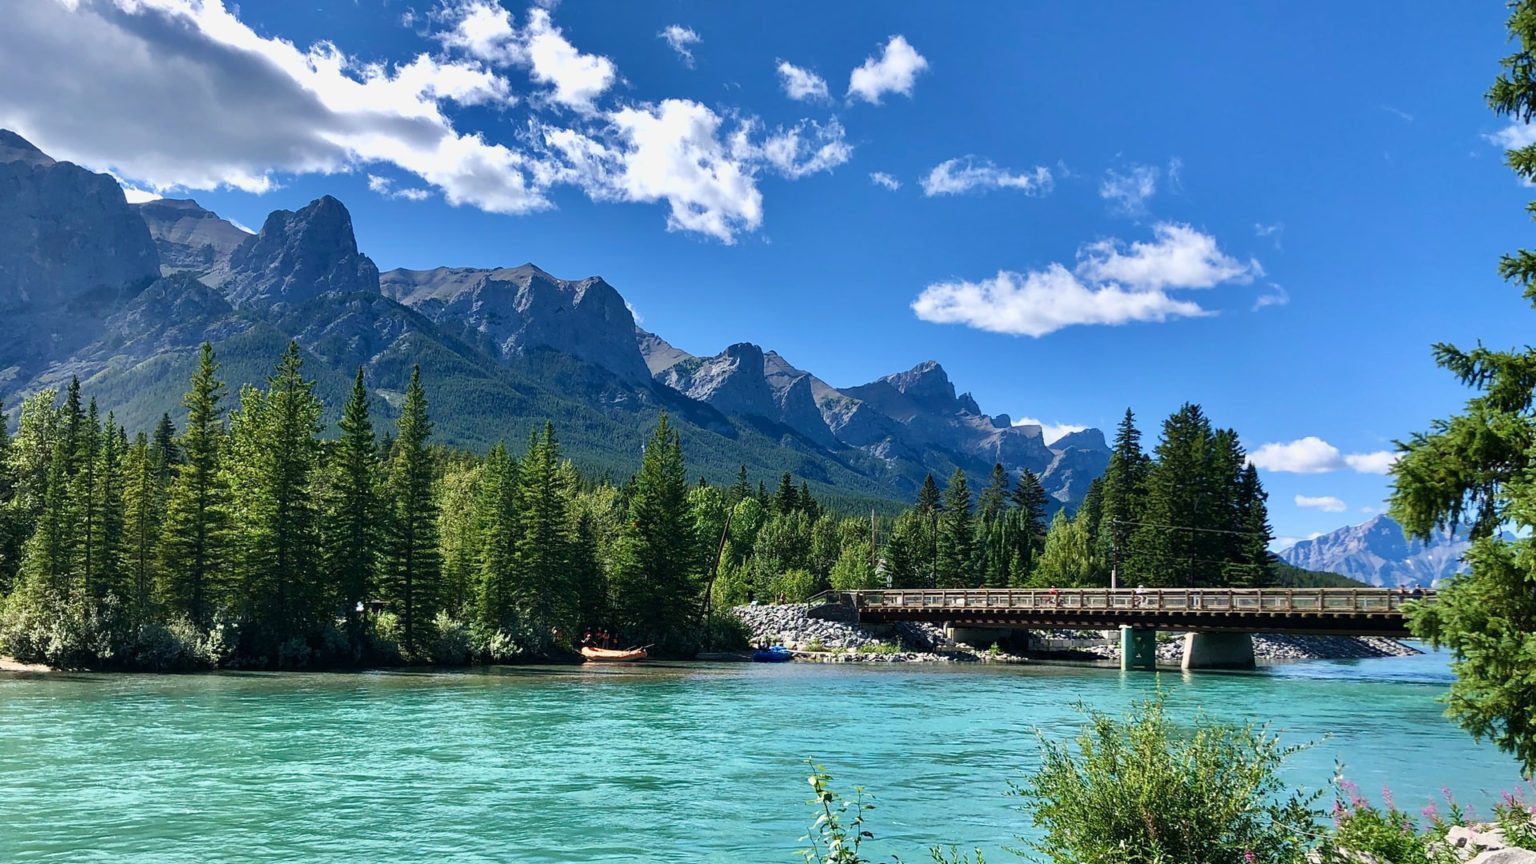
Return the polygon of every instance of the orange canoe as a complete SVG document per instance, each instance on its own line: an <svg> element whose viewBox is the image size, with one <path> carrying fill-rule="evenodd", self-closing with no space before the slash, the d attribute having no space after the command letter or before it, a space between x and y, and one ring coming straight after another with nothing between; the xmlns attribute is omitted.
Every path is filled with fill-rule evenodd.
<svg viewBox="0 0 1536 864"><path fill-rule="evenodd" d="M579 650L587 662L618 662L644 660L648 655L646 647L623 650L608 649L584 646Z"/></svg>

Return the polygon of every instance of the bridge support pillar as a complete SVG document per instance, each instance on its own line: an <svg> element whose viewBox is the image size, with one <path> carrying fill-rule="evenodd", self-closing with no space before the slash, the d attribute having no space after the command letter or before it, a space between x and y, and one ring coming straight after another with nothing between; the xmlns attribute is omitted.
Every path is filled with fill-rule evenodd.
<svg viewBox="0 0 1536 864"><path fill-rule="evenodd" d="M1146 670L1155 670L1157 661L1157 630L1121 626L1120 630L1121 640L1121 670L1141 669Z"/></svg>
<svg viewBox="0 0 1536 864"><path fill-rule="evenodd" d="M1183 670L1208 669L1254 669L1256 665L1251 635L1246 633L1214 632L1210 633L1189 633L1185 635L1182 663Z"/></svg>

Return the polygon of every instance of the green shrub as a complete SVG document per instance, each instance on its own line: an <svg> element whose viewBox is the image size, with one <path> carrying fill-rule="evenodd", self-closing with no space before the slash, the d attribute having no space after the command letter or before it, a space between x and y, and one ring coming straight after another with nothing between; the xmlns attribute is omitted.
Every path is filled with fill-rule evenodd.
<svg viewBox="0 0 1536 864"><path fill-rule="evenodd" d="M464 665L470 661L472 649L469 627L462 621L453 617L445 611L439 611L434 618L433 627L435 635L429 649L429 658L432 663L444 665Z"/></svg>
<svg viewBox="0 0 1536 864"><path fill-rule="evenodd" d="M781 595L786 602L796 603L805 601L825 588L810 571L802 569L792 569L782 572L770 585L773 596L770 600L777 601Z"/></svg>
<svg viewBox="0 0 1536 864"><path fill-rule="evenodd" d="M1162 695L1137 705L1126 721L1084 708L1088 722L1072 745L1041 738L1041 768L1013 793L1030 798L1033 823L1043 831L1044 839L1029 845L1056 864L1205 864L1209 862L1247 862L1251 864L1290 864L1300 861L1320 812L1313 807L1319 796L1291 793L1279 777L1280 766L1297 748L1284 746L1264 728L1228 726L1199 717L1190 731L1177 730L1167 717Z"/></svg>
<svg viewBox="0 0 1536 864"><path fill-rule="evenodd" d="M889 642L873 642L871 643L866 643L858 647L857 651L862 654L866 654L887 656L901 653L902 649L899 645Z"/></svg>

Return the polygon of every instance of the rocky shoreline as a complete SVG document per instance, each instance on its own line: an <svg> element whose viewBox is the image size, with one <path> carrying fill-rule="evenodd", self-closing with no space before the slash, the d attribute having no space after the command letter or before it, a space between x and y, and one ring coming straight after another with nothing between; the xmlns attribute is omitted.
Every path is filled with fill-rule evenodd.
<svg viewBox="0 0 1536 864"><path fill-rule="evenodd" d="M826 662L1022 662L1026 656L990 646L972 646L951 642L937 625L915 622L870 626L824 617L825 607L802 604L736 606L732 611L748 629L753 644L781 644L795 653L798 659ZM1254 634L1254 653L1258 660L1281 661L1407 656L1422 652L1398 640L1377 637L1315 636ZM1054 647L1048 653L1054 657L1076 656L1082 659L1119 660L1121 646L1112 640L1104 641L1099 634L1051 631L1039 633L1054 645L1071 644L1066 650ZM1175 664L1181 659L1182 640L1174 637L1159 644L1158 659Z"/></svg>

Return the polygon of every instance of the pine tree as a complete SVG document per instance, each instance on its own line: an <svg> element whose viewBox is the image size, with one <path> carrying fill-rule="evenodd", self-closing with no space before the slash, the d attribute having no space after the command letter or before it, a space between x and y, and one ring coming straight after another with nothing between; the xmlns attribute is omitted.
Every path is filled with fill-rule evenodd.
<svg viewBox="0 0 1536 864"><path fill-rule="evenodd" d="M977 587L972 568L974 525L972 500L964 470L957 468L950 478L943 494L943 511L940 517L937 544L937 587Z"/></svg>
<svg viewBox="0 0 1536 864"><path fill-rule="evenodd" d="M340 437L330 449L327 491L323 521L325 568L335 605L341 609L355 645L360 637L361 606L375 591L380 541L379 463L363 371L360 367L355 377L354 386L339 423Z"/></svg>
<svg viewBox="0 0 1536 864"><path fill-rule="evenodd" d="M229 470L240 479L236 489L241 518L237 537L244 595L240 601L255 628L255 635L271 650L293 637L307 634L323 615L323 587L320 568L319 508L315 493L320 454L319 432L323 407L313 394L314 382L304 379L299 345L290 342L264 392L248 387L242 395L242 407L232 423L233 458Z"/></svg>
<svg viewBox="0 0 1536 864"><path fill-rule="evenodd" d="M994 524L999 520L1008 503L1009 485L1009 475L1000 462L993 465L989 484L978 497L977 506L978 517L984 525Z"/></svg>
<svg viewBox="0 0 1536 864"><path fill-rule="evenodd" d="M752 496L752 489L749 483L747 470L744 464L739 466L736 482L732 487L728 499L728 505L733 507L739 502Z"/></svg>
<svg viewBox="0 0 1536 864"><path fill-rule="evenodd" d="M177 441L177 431L169 413L163 413L153 433L152 444L158 452L160 464L164 466L167 473L165 479L169 481L171 470L182 462L183 455Z"/></svg>
<svg viewBox="0 0 1536 864"><path fill-rule="evenodd" d="M1248 463L1243 470L1238 498L1239 524L1242 532L1239 562L1243 566L1231 583L1236 586L1257 588L1266 587L1273 583L1273 558L1268 548L1273 536L1267 513L1267 492L1263 489L1256 466Z"/></svg>
<svg viewBox="0 0 1536 864"><path fill-rule="evenodd" d="M813 496L806 481L802 481L798 495L798 507L813 522L820 518L822 510L820 505Z"/></svg>
<svg viewBox="0 0 1536 864"><path fill-rule="evenodd" d="M1044 548L1048 530L1046 515L1049 499L1037 475L1025 468L1021 473L1012 494L1015 507L1020 519L1019 528L1022 533L1014 548L1018 551L1018 568L1012 581L1019 585L1030 575Z"/></svg>
<svg viewBox="0 0 1536 864"><path fill-rule="evenodd" d="M788 472L783 472L779 485L774 497L773 506L774 511L780 515L786 515L800 509L799 495L793 483L792 475Z"/></svg>
<svg viewBox="0 0 1536 864"><path fill-rule="evenodd" d="M21 532L21 521L18 504L18 471L3 400L0 400L0 598L10 591L15 572L19 565L21 547L25 539Z"/></svg>
<svg viewBox="0 0 1536 864"><path fill-rule="evenodd" d="M112 594L121 599L129 599L129 587L124 559L125 527L125 477L126 433L117 424L114 414L109 413L102 428L94 497L91 505L96 525L91 558L95 563L97 592L101 594Z"/></svg>
<svg viewBox="0 0 1536 864"><path fill-rule="evenodd" d="M577 602L570 572L571 557L567 501L568 491L561 468L560 452L552 423L546 423L542 436L531 442L529 450L519 467L518 497L522 505L519 534L515 548L515 566L518 577L518 604L531 621L542 628L561 629L568 634L575 624Z"/></svg>
<svg viewBox="0 0 1536 864"><path fill-rule="evenodd" d="M496 444L484 462L476 518L481 544L478 602L477 609L482 625L492 631L512 626L517 603L517 543L521 533L519 524L520 508L518 498L518 465L509 458L504 445Z"/></svg>
<svg viewBox="0 0 1536 864"><path fill-rule="evenodd" d="M618 535L613 583L615 612L622 632L637 640L654 642L669 650L685 650L689 642L689 627L699 609L697 545L692 535L680 438L663 412L646 450L629 500L627 517Z"/></svg>
<svg viewBox="0 0 1536 864"><path fill-rule="evenodd" d="M176 465L168 496L162 543L159 592L164 603L171 612L187 616L195 625L206 628L211 624L214 611L224 602L226 585L224 569L229 560L228 511L229 492L220 465L225 436L220 402L224 394L224 383L217 378L217 366L211 344L204 342L184 405L188 411L187 426L177 445L183 461Z"/></svg>
<svg viewBox="0 0 1536 864"><path fill-rule="evenodd" d="M433 494L433 458L426 445L432 431L419 367L414 367L399 418L388 475L388 501L391 536L388 546L384 576L388 581L389 598L401 619L405 654L420 658L431 634L434 616L437 609L440 567L438 556L436 499Z"/></svg>
<svg viewBox="0 0 1536 864"><path fill-rule="evenodd" d="M932 474L928 473L925 477L917 498L916 511L922 514L930 514L935 513L942 508L942 495Z"/></svg>
<svg viewBox="0 0 1536 864"><path fill-rule="evenodd" d="M75 524L69 553L73 570L84 593L90 596L98 596L104 593L97 579L100 562L96 555L99 551L100 496L98 486L102 432L96 400L91 398L85 420L75 427L74 457L75 473L69 488L70 508ZM77 379L72 385L71 394L78 399L79 393Z"/></svg>
<svg viewBox="0 0 1536 864"><path fill-rule="evenodd" d="M584 631L604 626L609 616L607 580L599 553L600 540L597 520L591 512L584 508L577 515L572 534L570 572L574 581L577 604L576 630Z"/></svg>
<svg viewBox="0 0 1536 864"><path fill-rule="evenodd" d="M1102 479L1101 502L1097 536L1097 553L1118 576L1124 573L1123 562L1136 558L1132 545L1136 527L1143 519L1144 498L1150 462L1141 445L1141 435L1136 426L1133 412L1128 407L1116 433L1109 462Z"/></svg>
<svg viewBox="0 0 1536 864"><path fill-rule="evenodd" d="M1133 534L1131 565L1136 583L1154 587L1202 587L1220 584L1221 557L1212 557L1209 530L1222 524L1217 518L1224 506L1225 490L1217 475L1217 441L1208 419L1198 405L1187 403L1165 421L1152 469L1148 472L1142 523Z"/></svg>
<svg viewBox="0 0 1536 864"><path fill-rule="evenodd" d="M140 621L149 614L153 600L154 585L159 581L158 551L164 522L168 487L163 470L164 449L152 444L141 431L128 449L124 462L124 537L122 557L131 607Z"/></svg>

